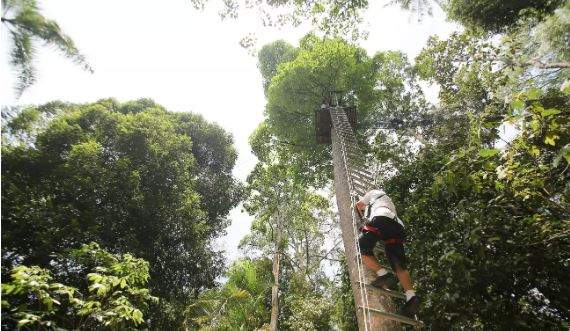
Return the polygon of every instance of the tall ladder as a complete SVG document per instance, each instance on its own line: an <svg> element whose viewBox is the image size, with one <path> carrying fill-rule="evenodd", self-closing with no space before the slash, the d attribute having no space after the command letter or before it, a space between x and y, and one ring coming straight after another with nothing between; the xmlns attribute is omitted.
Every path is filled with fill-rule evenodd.
<svg viewBox="0 0 570 331"><path fill-rule="evenodd" d="M359 147L344 108L338 106L329 107L332 121L332 143L335 189L345 251L358 322L359 330L363 331L382 330L401 330L405 324L419 328L423 327L423 323L418 320L396 314L398 306L393 302L394 297L405 300L405 295L399 292L383 290L369 285L376 275L363 265L358 242L359 233L362 223L354 208L357 201L357 196L363 196L366 192L374 187L374 177L368 170L364 156Z"/></svg>

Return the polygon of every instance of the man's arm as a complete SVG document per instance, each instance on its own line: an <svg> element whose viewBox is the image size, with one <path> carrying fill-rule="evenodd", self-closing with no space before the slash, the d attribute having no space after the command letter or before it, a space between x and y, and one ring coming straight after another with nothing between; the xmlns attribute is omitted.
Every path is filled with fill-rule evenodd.
<svg viewBox="0 0 570 331"><path fill-rule="evenodd" d="M371 196L371 191L369 191L355 204L355 208L356 210L359 214L361 218L363 217L365 209L368 203L370 203L370 198L371 200L370 194Z"/></svg>
<svg viewBox="0 0 570 331"><path fill-rule="evenodd" d="M366 207L366 205L361 198L356 204L356 206L355 206L358 212L363 213Z"/></svg>

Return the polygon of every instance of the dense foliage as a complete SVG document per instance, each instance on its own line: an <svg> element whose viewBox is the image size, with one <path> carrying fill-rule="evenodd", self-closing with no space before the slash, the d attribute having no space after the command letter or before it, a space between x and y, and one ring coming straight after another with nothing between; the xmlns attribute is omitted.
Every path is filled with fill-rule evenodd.
<svg viewBox="0 0 570 331"><path fill-rule="evenodd" d="M151 302L159 299L152 296L146 287L149 277L149 263L129 254L119 255L110 253L102 249L94 242L60 256L60 262L65 262L70 268L60 269L55 276L48 270L35 266L29 267L21 265L12 270L10 275L11 281L2 283L2 329L34 329L45 330L78 329L130 329L146 325L143 314L147 311ZM59 282L54 282L54 278L60 280L79 279L78 287L63 284Z"/></svg>
<svg viewBox="0 0 570 331"><path fill-rule="evenodd" d="M283 58L277 67L277 71L266 77L263 71L265 81L271 79L267 92L266 116L263 130L266 130L267 139L289 150L286 159L295 164L304 178L314 177L318 187L328 184L325 178L330 178L332 172L330 146L315 144L315 112L320 109L322 104L336 102L331 96L331 91L342 91L341 104L355 105L358 109L359 138L364 141L368 131L373 131L382 126L400 126L404 123L418 122L422 120L427 106L410 65L404 55L399 52L380 52L371 57L361 48L340 39L320 39L311 34L301 40L294 59L287 62ZM267 56L260 56L260 67L267 67ZM400 129L401 139L408 139L409 132ZM392 118L392 109L397 109L399 114L397 121ZM266 47L278 50L283 46L273 44Z"/></svg>
<svg viewBox="0 0 570 331"><path fill-rule="evenodd" d="M510 23L488 16L483 17L510 31L499 38L475 33L454 34L447 40L431 39L412 68L399 53L386 52L370 57L363 51L341 40L305 37L295 53L279 44L266 46L260 60L264 79L268 80L266 120L253 136L252 146L262 161L252 176L271 169L297 169L280 180L281 185L298 176L307 187L325 187L330 157L327 148L313 144L314 126L313 113L332 90L343 90L342 102L355 104L359 112L359 135L362 141L372 142L367 150L378 165L378 179L397 203L401 218L408 224L412 273L425 302L422 318L432 328L490 328L555 329L564 327L569 320L567 295L570 291L563 279L568 272L569 167L570 163L568 73L568 14L567 5L555 9L558 3L552 2L518 17L509 13ZM421 79L439 87L439 104L431 105L423 98L419 84ZM342 313L350 302L335 293L336 310L345 319L332 322L350 329L350 315ZM297 295L294 288L284 287L287 295ZM270 168L266 163L271 151L275 151ZM475 19L476 14L467 12L462 14ZM258 224L252 235L261 229Z"/></svg>
<svg viewBox="0 0 570 331"><path fill-rule="evenodd" d="M211 286L223 267L222 255L212 249L212 241L222 234L228 223L225 217L240 199L240 187L231 173L236 157L231 138L224 130L194 114L186 113L171 113L149 100L142 100L120 104L113 100L103 100L94 104L74 105L55 103L25 109L6 124L2 156L2 226L3 274L12 266L20 263L48 266L53 255L93 240L115 252L130 252L150 262L151 286L154 294L165 299L160 303L177 302L168 318L180 318L185 303L192 291Z"/></svg>
<svg viewBox="0 0 570 331"><path fill-rule="evenodd" d="M253 330L269 326L270 294L271 290L270 285L272 279L271 272L271 260L261 259L252 260L246 259L236 261L228 271L226 275L228 279L220 288L207 291L202 294L199 299L189 305L186 311L185 326L192 328L220 330Z"/></svg>
<svg viewBox="0 0 570 331"><path fill-rule="evenodd" d="M425 143L413 159L399 164L396 175L386 181L386 187L399 203L401 218L410 223L412 259L418 267L416 277L426 300L425 319L438 328L450 325L469 328L495 328L554 329L563 327L569 318L567 295L559 295L570 291L564 280L568 270L568 203L569 125L568 118L570 102L568 87L559 83L561 72L557 68L533 67L535 81L525 77L528 65L495 66L487 55L499 58L505 56L502 51L478 39L457 35L446 41L432 40L416 61L418 70L441 87L438 109L434 113L437 124L427 128ZM506 50L513 46L507 44L518 36L511 35L502 40ZM513 138L504 135L505 129ZM385 153L378 149L377 156ZM525 85L527 90L517 90Z"/></svg>
<svg viewBox="0 0 570 331"><path fill-rule="evenodd" d="M570 1L538 1L438 0L449 17L467 28L444 39L431 37L412 65L400 51L386 51L370 55L360 47L333 35L321 38L309 33L296 47L280 40L262 47L258 58L267 102L264 119L249 139L257 161L244 190L231 174L236 158L231 137L221 128L192 113L171 113L148 99L122 103L110 99L83 105L54 102L42 106L3 109L2 146L2 327L54 328L267 329L272 324L283 330L356 330L354 308L332 198L330 146L315 144L315 112L324 104L354 105L358 112L357 138L381 186L391 195L408 231L407 247L413 281L424 302L420 317L431 329L566 329L570 322L569 254L570 186ZM275 16L292 24L308 19L328 34L347 34L354 26L368 1L262 1L248 5L290 11ZM215 288L224 267L223 257L211 245L229 223L225 216L244 197L244 209L255 219L239 247L247 257L235 261ZM34 1L7 1L17 20L29 22L11 35L24 41L15 50L28 60L27 42L34 30L42 36L46 24L60 34L58 27L39 15ZM429 10L429 0L391 1L411 10ZM438 89L438 101L431 105L424 96L421 86L430 85ZM242 1L225 1L225 15L235 16ZM14 62L25 74L32 62ZM199 8L207 1L192 1Z"/></svg>
<svg viewBox="0 0 570 331"><path fill-rule="evenodd" d="M499 32L514 24L522 17L526 15L543 15L552 11L565 1L561 0L503 0L499 1L491 0L449 0L445 7L447 13L449 18L457 21L470 28L479 28L486 31Z"/></svg>

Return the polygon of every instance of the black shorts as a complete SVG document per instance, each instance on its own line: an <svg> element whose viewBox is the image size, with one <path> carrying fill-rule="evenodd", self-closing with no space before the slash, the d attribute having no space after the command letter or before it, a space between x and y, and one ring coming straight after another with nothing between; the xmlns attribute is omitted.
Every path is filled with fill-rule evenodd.
<svg viewBox="0 0 570 331"><path fill-rule="evenodd" d="M404 227L395 220L382 216L376 216L367 225L378 229L379 233L363 230L359 238L359 246L362 255L374 256L373 249L379 240L395 239L403 241L405 237ZM392 268L395 269L398 265L403 269L407 269L406 262L406 257L403 242L398 243L385 244L385 250L386 256Z"/></svg>

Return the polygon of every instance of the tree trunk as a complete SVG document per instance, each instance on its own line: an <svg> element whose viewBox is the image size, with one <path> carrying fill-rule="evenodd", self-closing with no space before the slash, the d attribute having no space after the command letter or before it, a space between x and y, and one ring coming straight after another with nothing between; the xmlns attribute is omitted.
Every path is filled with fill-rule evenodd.
<svg viewBox="0 0 570 331"><path fill-rule="evenodd" d="M279 279L280 263L282 231L281 228L281 216L278 210L276 214L277 220L277 230L275 242L275 251L273 260L272 273L274 278L274 282L272 288L272 296L271 303L272 307L271 312L270 331L276 331L278 326L279 306Z"/></svg>

